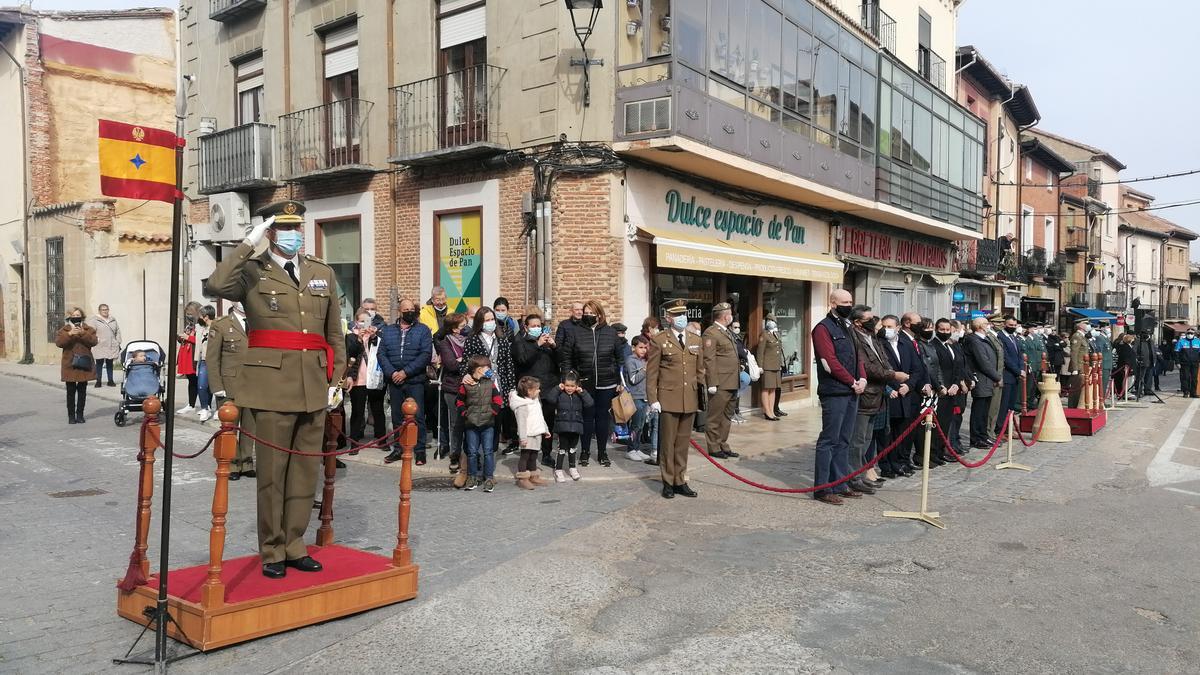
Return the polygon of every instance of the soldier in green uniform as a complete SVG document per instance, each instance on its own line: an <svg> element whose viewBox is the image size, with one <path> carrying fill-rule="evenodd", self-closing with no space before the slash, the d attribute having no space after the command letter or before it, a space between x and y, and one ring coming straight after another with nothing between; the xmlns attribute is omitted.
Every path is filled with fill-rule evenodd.
<svg viewBox="0 0 1200 675"><path fill-rule="evenodd" d="M725 459L739 456L728 444L731 422L736 410L740 368L736 339L728 328L732 322L732 305L723 302L714 306L712 312L713 323L703 333L703 350L704 368L708 399L706 414L705 434L708 454L713 457Z"/></svg>
<svg viewBox="0 0 1200 675"><path fill-rule="evenodd" d="M228 399L237 404L239 375L248 346L245 315L240 303L235 303L226 315L215 320L210 324L206 356L209 386L218 400L218 407ZM237 453L231 465L229 480L238 480L243 476L254 477L254 443L248 434L242 432L239 436ZM250 434L254 433L252 417L239 410L240 417L239 426Z"/></svg>
<svg viewBox="0 0 1200 675"><path fill-rule="evenodd" d="M1082 319L1076 322L1076 329L1070 339L1069 364L1068 368L1071 376L1071 390L1068 400L1068 408L1079 408L1083 391L1085 363L1091 352L1091 346L1089 338L1090 330L1090 322L1086 319Z"/></svg>
<svg viewBox="0 0 1200 675"><path fill-rule="evenodd" d="M1037 408L1039 399L1039 392L1037 385L1041 380L1043 359L1045 355L1045 343L1042 333L1043 327L1039 324L1034 324L1026 327L1024 346L1024 355L1028 358L1027 391L1027 405L1030 410Z"/></svg>
<svg viewBox="0 0 1200 675"><path fill-rule="evenodd" d="M659 458L662 481L662 496L669 499L678 494L694 498L698 494L685 483L690 434L699 405L704 376L701 338L687 331L687 302L679 298L667 304L664 311L671 325L653 337L646 372L646 399L653 411L660 414L659 435Z"/></svg>
<svg viewBox="0 0 1200 675"><path fill-rule="evenodd" d="M1102 359L1101 363L1102 385L1101 396L1106 399L1109 395L1109 390L1114 361L1114 353L1110 330L1107 321L1100 321L1100 326L1094 334L1093 342L1096 352L1100 354Z"/></svg>
<svg viewBox="0 0 1200 675"><path fill-rule="evenodd" d="M259 439L276 446L311 452L321 451L326 413L335 374L345 369L346 352L338 305L339 296L333 270L321 260L302 254L304 205L291 200L268 205L257 213L265 220L251 230L244 241L217 266L207 283L211 292L226 299L242 303L246 313L248 345L235 401L249 415ZM304 540L311 513L320 461L319 457L299 456L259 444L256 460L257 474L258 538L264 576L281 579L289 567L308 572L320 571L321 564L309 556ZM270 242L267 252L256 256L253 250L265 238Z"/></svg>

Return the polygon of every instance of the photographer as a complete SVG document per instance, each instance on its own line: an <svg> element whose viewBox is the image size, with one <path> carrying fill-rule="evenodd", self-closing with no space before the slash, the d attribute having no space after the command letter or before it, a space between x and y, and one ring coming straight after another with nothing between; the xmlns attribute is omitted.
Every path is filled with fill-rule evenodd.
<svg viewBox="0 0 1200 675"><path fill-rule="evenodd" d="M84 323L84 311L80 308L75 306L68 315L64 324L57 332L54 343L62 349L61 362L61 379L66 385L66 400L69 424L85 423L84 414L88 385L94 373L94 360L90 350L97 344L98 340L95 328Z"/></svg>

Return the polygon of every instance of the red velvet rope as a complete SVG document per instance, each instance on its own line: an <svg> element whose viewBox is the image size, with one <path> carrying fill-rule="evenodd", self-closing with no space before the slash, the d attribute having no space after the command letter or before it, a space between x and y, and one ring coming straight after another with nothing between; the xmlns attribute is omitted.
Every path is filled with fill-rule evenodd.
<svg viewBox="0 0 1200 675"><path fill-rule="evenodd" d="M806 494L825 490L842 484L862 474L873 467L882 459L899 445L920 423L924 417L933 415L932 408L926 408L917 417L891 444L881 451L861 468L836 481L807 488L780 488L759 483L746 478L731 471L713 458L694 440L689 441L693 448L706 459L723 472L736 480L756 488L775 493L790 494Z"/></svg>
<svg viewBox="0 0 1200 675"><path fill-rule="evenodd" d="M1023 435L1019 424L1014 427L1018 438L1025 447L1033 447L1039 439L1046 420L1046 415L1043 414L1038 426L1038 427L1032 436L1030 441L1026 442Z"/></svg>
<svg viewBox="0 0 1200 675"><path fill-rule="evenodd" d="M221 433L229 431L241 433L258 443L270 448L296 455L305 456L339 456L365 449L380 448L385 448L398 438L400 434L406 426L415 422L406 421L386 435L368 442L360 444L347 440L349 447L340 451L322 452L307 452L281 447L265 441L250 433L240 426L222 424L220 428L210 436L205 445L197 452L190 454L183 454L172 451L173 458L181 459L192 459L200 456L210 448L215 440ZM150 423L150 418L144 418L141 427L141 435L143 438ZM166 450L162 442L158 440L157 448Z"/></svg>
<svg viewBox="0 0 1200 675"><path fill-rule="evenodd" d="M1014 413L1013 411L1009 411L1004 424L993 445L989 451L982 459L977 462L967 462L959 455L955 451L952 444L934 417L935 427L946 449L956 461L964 467L974 469L986 465L998 449L1006 431L1011 423Z"/></svg>

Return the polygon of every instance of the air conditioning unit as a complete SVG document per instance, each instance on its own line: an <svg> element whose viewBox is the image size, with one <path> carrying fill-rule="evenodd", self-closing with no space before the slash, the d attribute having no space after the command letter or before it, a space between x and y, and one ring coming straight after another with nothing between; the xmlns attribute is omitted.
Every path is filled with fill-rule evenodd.
<svg viewBox="0 0 1200 675"><path fill-rule="evenodd" d="M232 192L212 194L209 199L209 207L210 215L207 227L197 234L197 239L215 242L224 242L239 241L246 236L246 229L251 223L248 194L244 193Z"/></svg>
<svg viewBox="0 0 1200 675"><path fill-rule="evenodd" d="M624 127L624 134L629 135L669 130L671 121L671 100L669 96L655 99L626 103L624 107L625 122Z"/></svg>

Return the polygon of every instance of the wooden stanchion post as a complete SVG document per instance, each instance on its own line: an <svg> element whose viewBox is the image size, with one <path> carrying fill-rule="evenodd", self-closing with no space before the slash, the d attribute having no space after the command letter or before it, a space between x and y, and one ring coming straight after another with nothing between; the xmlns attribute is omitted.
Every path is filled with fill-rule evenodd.
<svg viewBox="0 0 1200 675"><path fill-rule="evenodd" d="M941 529L946 529L945 525L940 518L939 512L928 512L928 494L929 488L931 444L934 424L934 414L931 409L926 414L923 424L925 428L923 447L923 459L921 495L921 504L919 512L911 512L889 511L883 513L884 517L918 520Z"/></svg>
<svg viewBox="0 0 1200 675"><path fill-rule="evenodd" d="M399 442L402 449L402 465L399 485L400 499L398 509L398 526L397 545L393 552L393 566L407 566L412 564L411 550L408 545L411 504L413 451L417 440L417 429L415 417L418 409L417 404L411 398L404 401L402 409L405 426L401 433Z"/></svg>
<svg viewBox="0 0 1200 675"><path fill-rule="evenodd" d="M144 577L148 577L150 572L149 560L147 555L148 545L148 535L151 518L151 511L154 483L154 473L155 453L160 442L161 431L158 416L162 406L161 402L156 396L150 396L143 403L143 410L147 420L145 436L141 439L143 456L140 478L141 486L140 493L138 525L135 548L138 553L140 567Z"/></svg>
<svg viewBox="0 0 1200 675"><path fill-rule="evenodd" d="M1104 407L1104 398L1102 382L1102 357L1099 353L1091 355L1093 363L1093 389L1094 393L1093 400L1093 408L1094 414L1098 414Z"/></svg>
<svg viewBox="0 0 1200 675"><path fill-rule="evenodd" d="M217 464L216 477L212 507L212 526L210 532L210 557L207 577L201 589L201 606L208 610L224 606L224 586L221 575L226 532L226 517L228 509L228 488L231 462L235 456L238 442L237 431L220 431L214 442L213 454ZM239 415L238 409L232 402L227 402L218 410L218 417L223 425L235 425Z"/></svg>
<svg viewBox="0 0 1200 675"><path fill-rule="evenodd" d="M323 458L324 464L324 482L322 491L321 508L319 516L320 524L316 536L316 544L323 547L333 544L334 532L332 525L333 517L333 504L335 493L336 466L337 460L336 456L327 455ZM324 449L326 453L336 452L339 438L343 429L344 421L344 413L343 408L339 407L327 413L325 426Z"/></svg>

